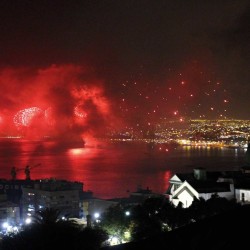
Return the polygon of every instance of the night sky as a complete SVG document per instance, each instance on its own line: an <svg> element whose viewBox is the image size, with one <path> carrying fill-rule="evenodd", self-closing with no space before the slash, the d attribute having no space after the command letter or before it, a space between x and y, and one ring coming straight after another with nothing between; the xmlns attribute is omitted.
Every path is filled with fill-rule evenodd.
<svg viewBox="0 0 250 250"><path fill-rule="evenodd" d="M44 130L54 133L70 129L86 133L99 134L105 129L131 127L139 129L153 125L164 118L184 121L190 118L231 118L250 119L250 73L250 0L206 0L200 1L188 0L133 0L100 0L72 1L60 0L0 0L0 7L0 129L5 130L16 129L20 131L29 128L32 134Z"/></svg>

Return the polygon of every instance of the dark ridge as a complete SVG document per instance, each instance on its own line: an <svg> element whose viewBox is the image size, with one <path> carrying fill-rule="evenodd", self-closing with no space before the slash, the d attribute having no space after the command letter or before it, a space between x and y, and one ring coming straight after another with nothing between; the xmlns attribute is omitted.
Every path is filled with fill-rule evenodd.
<svg viewBox="0 0 250 250"><path fill-rule="evenodd" d="M246 239L248 238L248 230L246 230L250 224L250 205L244 205L232 211L199 221L166 233L163 233L158 236L135 242L132 242L115 246L103 247L102 250L147 250L152 249L156 250L161 249L174 250L178 249L193 250L220 250L243 249L245 248Z"/></svg>

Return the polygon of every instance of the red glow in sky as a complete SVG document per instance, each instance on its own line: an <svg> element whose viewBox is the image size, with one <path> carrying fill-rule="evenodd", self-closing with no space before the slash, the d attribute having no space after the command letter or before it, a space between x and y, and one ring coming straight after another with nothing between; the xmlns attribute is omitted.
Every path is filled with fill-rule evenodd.
<svg viewBox="0 0 250 250"><path fill-rule="evenodd" d="M88 134L88 135L103 132L108 124L108 121L112 119L112 113L110 109L110 104L105 94L102 81L96 79L91 72L88 72L87 68L73 65L64 65L58 66L54 65L43 69L19 68L5 68L0 71L0 76L1 94L0 109L3 113L2 117L13 117L7 121L12 129L11 133L16 133L35 136L59 136L65 133L73 133L81 135Z"/></svg>
<svg viewBox="0 0 250 250"><path fill-rule="evenodd" d="M112 109L130 125L145 125L149 122L153 124L163 117L172 118L173 110L179 110L179 115L191 118L205 117L216 120L221 115L228 118L244 117L248 119L248 111L244 107L249 106L249 51L250 39L249 31L250 15L249 0L232 1L197 1L197 4L187 4L183 1L160 0L156 1L114 1L107 5L106 1L34 1L24 0L22 1L1 1L0 15L3 26L0 38L1 48L0 67L5 68L0 70L1 94L0 107L8 113L10 108L14 114L21 110L36 106L45 111L53 98L64 106L64 112L72 113L72 90L82 91L86 97L91 91L91 101L96 107L96 111L104 114L107 110L101 96L94 98L93 92L100 89L104 90L104 96L111 100ZM61 105L53 108L56 114L62 110ZM213 102L217 104L213 112L209 112ZM21 100L16 107L17 99ZM6 68L11 64L14 68ZM31 70L32 66L39 70ZM224 98L230 102L224 103ZM49 66L54 64L62 66ZM226 104L230 107L223 108ZM101 101L102 105L96 104ZM62 95L65 103L62 102Z"/></svg>
<svg viewBox="0 0 250 250"><path fill-rule="evenodd" d="M208 60L203 63L193 60L176 69L166 69L166 74L160 76L155 79L143 72L143 68L136 74L130 75L129 79L121 79L115 82L102 81L94 70L87 67L73 64L61 65L54 65L42 68L3 68L0 72L0 84L2 90L0 94L0 109L6 122L9 133L17 133L23 135L40 136L60 136L68 131L85 136L91 137L104 135L107 128L111 127L117 129L125 126L140 130L148 127L148 123L153 126L162 118L173 119L206 118L227 118L231 103L226 100L231 100L223 82L214 74L211 69L207 69L207 65L211 65ZM37 107L36 111L31 109Z"/></svg>

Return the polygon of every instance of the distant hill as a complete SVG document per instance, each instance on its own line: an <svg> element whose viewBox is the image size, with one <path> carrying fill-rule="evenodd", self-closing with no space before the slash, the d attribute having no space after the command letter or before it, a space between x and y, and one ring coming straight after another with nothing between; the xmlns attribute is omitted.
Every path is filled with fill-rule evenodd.
<svg viewBox="0 0 250 250"><path fill-rule="evenodd" d="M102 248L102 250L158 250L162 249L167 250L207 250L223 250L244 249L248 249L248 243L250 219L250 205L244 205L232 211L199 221L166 233L161 234L156 237L149 238L140 241Z"/></svg>

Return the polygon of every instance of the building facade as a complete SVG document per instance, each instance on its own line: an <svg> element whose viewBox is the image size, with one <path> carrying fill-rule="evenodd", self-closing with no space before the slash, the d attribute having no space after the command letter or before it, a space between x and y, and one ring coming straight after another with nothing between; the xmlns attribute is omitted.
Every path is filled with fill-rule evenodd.
<svg viewBox="0 0 250 250"><path fill-rule="evenodd" d="M199 199L202 198L206 200L210 199L214 194L218 195L219 197L223 197L229 199L234 199L235 197L234 177L231 171L225 172L208 172L202 168L193 169L193 173L183 174L175 174L169 181L169 187L165 194L171 203L176 206L180 205L185 208L189 207L195 199Z"/></svg>
<svg viewBox="0 0 250 250"><path fill-rule="evenodd" d="M60 211L62 216L73 217L79 218L80 214L80 193L82 192L83 184L78 182L73 182L62 180L48 179L43 180L35 181L34 187L22 187L22 217L24 220L29 217L35 214L36 212L45 208L54 208Z"/></svg>

